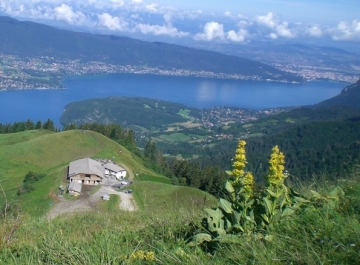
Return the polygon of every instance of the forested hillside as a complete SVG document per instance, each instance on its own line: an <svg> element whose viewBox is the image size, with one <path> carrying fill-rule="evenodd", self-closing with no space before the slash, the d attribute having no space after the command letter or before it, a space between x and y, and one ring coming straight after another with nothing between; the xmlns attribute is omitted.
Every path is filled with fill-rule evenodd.
<svg viewBox="0 0 360 265"><path fill-rule="evenodd" d="M86 122L95 122L105 124L117 123L123 126L134 128L139 131L144 130L151 130L152 128L161 129L167 129L168 124L186 122L190 119L201 119L201 113L199 109L189 107L182 104L174 103L165 101L146 98L128 97L112 97L114 98L94 99L71 103L66 106L60 120L63 125L67 125L73 123L79 125Z"/></svg>
<svg viewBox="0 0 360 265"><path fill-rule="evenodd" d="M319 103L313 107L320 108L328 106L345 106L360 109L360 100L359 102L360 94L360 80L359 80L354 84L350 85L346 87L342 90L341 94L332 98Z"/></svg>
<svg viewBox="0 0 360 265"><path fill-rule="evenodd" d="M360 87L359 82L345 88L339 96L313 106L282 110L278 112L273 110L260 113L245 110L223 109L199 110L178 104L142 98L114 98L95 100L69 104L62 118L62 123L71 122L80 124L89 120L101 123L119 123L125 126L129 126L135 130L138 142L145 152L151 149L152 154L147 156L153 168L166 175L175 183L200 188L214 194L225 178L220 172L231 168L231 158L235 147L239 139L246 139L248 143L248 166L254 173L256 178L261 179L268 169L267 160L272 146L277 145L283 150L286 158L286 168L291 175L299 179L310 179L314 175L330 174L334 177L351 172L359 161L360 110L354 103L360 102ZM234 119L235 113L240 119ZM337 104L340 97L342 104ZM220 182L214 181L213 175ZM222 121L215 124L215 120Z"/></svg>
<svg viewBox="0 0 360 265"><path fill-rule="evenodd" d="M184 75L191 74L191 71L204 72L211 72L215 77L219 74L237 75L237 77L254 80L265 80L265 79L302 82L303 78L293 74L282 71L268 65L250 60L209 51L195 49L177 45L155 42L147 42L120 36L106 35L96 35L57 29L46 25L30 22L24 22L8 17L0 17L0 34L3 40L0 44L0 53L18 56L26 59L26 63L31 58L37 58L36 63L32 63L32 69L37 70L33 67L40 61L48 62L49 60L56 64L60 61L67 64L65 68L69 71L80 63L99 62L110 65L120 65L125 67L129 73L135 67L144 71L151 68L155 68L168 71L185 70ZM100 68L105 66L96 64L95 68Z"/></svg>

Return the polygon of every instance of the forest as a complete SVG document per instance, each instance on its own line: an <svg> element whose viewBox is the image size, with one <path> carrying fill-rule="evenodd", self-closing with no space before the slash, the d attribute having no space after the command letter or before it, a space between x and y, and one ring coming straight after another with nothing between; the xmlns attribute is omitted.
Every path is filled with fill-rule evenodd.
<svg viewBox="0 0 360 265"><path fill-rule="evenodd" d="M278 145L285 155L285 167L289 175L289 179L305 181L310 180L315 176L325 175L334 178L350 173L360 163L360 143L359 139L360 131L360 116L356 110L340 108L336 114L323 110L305 119L305 114L309 114L315 110L299 109L277 115L266 119L278 119L280 128L272 125L267 129L267 133L260 137L251 137L246 139L247 143L248 162L247 167L254 175L260 184L268 169L267 163L272 146ZM170 178L173 184L194 187L208 192L219 198L222 187L227 178L224 172L232 167L232 159L238 139L230 139L219 141L213 145L200 148L194 144L178 142L170 145L148 140L143 148L137 147L135 132L116 124L85 123L80 125L72 124L65 126L62 130L91 130L101 133L126 147L142 159L148 167ZM61 130L54 127L54 123L49 119L43 123L39 121L35 123L29 120L12 124L0 124L0 133L10 133L35 129L45 129L55 131ZM192 159L178 159L164 155L172 152L176 154L181 153L185 156L198 155ZM281 121L289 118L308 121L300 122L286 126ZM264 124L264 120L259 120L256 124Z"/></svg>

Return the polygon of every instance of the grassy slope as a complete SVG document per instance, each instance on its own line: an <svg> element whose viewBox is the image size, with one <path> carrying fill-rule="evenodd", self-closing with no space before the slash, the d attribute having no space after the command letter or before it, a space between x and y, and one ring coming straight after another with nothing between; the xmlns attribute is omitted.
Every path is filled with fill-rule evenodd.
<svg viewBox="0 0 360 265"><path fill-rule="evenodd" d="M273 239L269 241L259 239L255 236L243 235L243 242L236 245L225 246L219 249L213 256L200 249L187 246L185 240L191 233L191 221L198 223L202 215L201 209L204 205L209 206L215 202L210 196L205 199L205 193L195 189L145 181L137 181L133 186L135 198L141 210L133 212L124 212L112 211L119 198L113 197L110 202L102 202L104 207L100 207L98 212L64 218L57 218L51 221L22 215L14 219L10 216L0 222L0 263L7 264L198 264L358 264L360 260L360 225L359 221L360 197L360 173L355 171L353 176L345 181L338 180L345 192L345 197L341 199L339 207L333 210L326 207L320 207L279 223L269 233ZM82 155L95 156L114 156L116 161L126 163L131 169L135 168L141 174L146 174L146 170L124 149L118 154L120 146L99 134L91 132L72 131L60 133L52 133L45 131L33 131L10 135L0 135L1 173L17 171L23 174L26 170L34 168L48 173L50 177L45 178L38 183L38 189L24 197L24 201L45 195L40 187L56 187L55 179L60 178L67 161ZM313 183L302 188L304 195L314 188L324 196L334 186L326 181L322 183ZM131 254L139 250L155 252L155 261L146 262L142 260L130 261ZM21 166L13 170L11 166L23 163L28 161L24 170ZM75 145L62 148L61 142ZM52 148L47 148L48 144L52 144ZM24 146L33 149L27 151ZM65 152L74 152L71 156ZM57 152L57 156L50 153ZM42 149L36 147L43 145ZM9 151L7 157L5 150Z"/></svg>
<svg viewBox="0 0 360 265"><path fill-rule="evenodd" d="M214 197L204 192L194 188L173 185L146 181L135 182L133 186L135 193L135 198L140 208L152 213L156 213L164 215L164 212L171 212L181 208L190 211L196 211L204 207L215 206L216 204Z"/></svg>
<svg viewBox="0 0 360 265"><path fill-rule="evenodd" d="M49 202L57 192L57 188L63 182L68 163L73 160L85 157L94 157L111 159L130 170L130 174L136 173L150 175L156 178L165 178L144 167L140 159L120 145L100 134L90 131L83 132L79 130L56 133L43 130L38 131L36 130L10 134L0 135L0 183L5 191L8 200L19 199L16 193L22 182L25 175L28 171L33 171L41 173L46 173L48 176L34 184L35 190L21 197L22 203L24 209L30 209L35 215L39 215L49 207Z"/></svg>
<svg viewBox="0 0 360 265"><path fill-rule="evenodd" d="M243 235L240 243L232 245L224 245L211 255L199 248L187 246L185 239L191 235L190 221L199 222L199 208L192 212L191 195L184 188L161 184L140 182L133 188L142 193L145 207L143 211L115 213L104 205L104 212L97 212L65 218L57 218L51 221L36 218L22 217L18 219L8 219L0 224L0 263L7 264L198 264L315 264L360 264L360 226L359 219L360 195L359 172L351 180L341 184L346 196L341 199L339 207L333 210L320 206L315 211L311 210L279 223L272 230L263 233L271 235L271 240L260 239L259 235ZM305 194L313 188L325 196L334 185L326 182L302 187ZM154 252L155 260L147 262L143 260L130 260L131 255L139 250L147 252ZM153 202L160 203L162 207L153 207ZM178 202L177 212L172 209ZM170 202L169 197L175 201Z"/></svg>

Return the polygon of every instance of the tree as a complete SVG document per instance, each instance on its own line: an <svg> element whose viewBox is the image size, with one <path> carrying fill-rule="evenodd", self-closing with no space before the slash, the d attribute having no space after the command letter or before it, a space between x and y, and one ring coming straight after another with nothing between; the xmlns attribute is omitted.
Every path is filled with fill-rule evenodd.
<svg viewBox="0 0 360 265"><path fill-rule="evenodd" d="M28 119L25 124L27 130L34 130L35 129L35 125L33 121L29 119Z"/></svg>
<svg viewBox="0 0 360 265"><path fill-rule="evenodd" d="M43 128L44 129L52 131L55 131L56 130L53 122L51 119L49 119L44 123Z"/></svg>
<svg viewBox="0 0 360 265"><path fill-rule="evenodd" d="M41 121L37 121L37 123L35 125L35 129L41 129L42 127L42 122Z"/></svg>
<svg viewBox="0 0 360 265"><path fill-rule="evenodd" d="M146 144L144 150L144 157L149 159L150 161L155 162L156 162L156 158L157 150L155 142L151 142L150 139Z"/></svg>

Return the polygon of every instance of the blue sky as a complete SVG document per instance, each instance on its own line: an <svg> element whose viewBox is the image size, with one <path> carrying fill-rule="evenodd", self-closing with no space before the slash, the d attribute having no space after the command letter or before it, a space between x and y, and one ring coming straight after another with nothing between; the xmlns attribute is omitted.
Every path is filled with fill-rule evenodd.
<svg viewBox="0 0 360 265"><path fill-rule="evenodd" d="M119 35L168 38L175 42L180 39L201 42L234 43L248 43L254 40L278 40L327 39L332 41L360 43L360 5L359 0L344 0L340 1L328 0L324 1L316 0L221 0L216 1L204 0L185 0L179 1L165 0L16 0L0 0L0 14L9 16L23 20L30 20L70 28L82 29L94 32L108 33Z"/></svg>
<svg viewBox="0 0 360 265"><path fill-rule="evenodd" d="M357 0L335 0L304 0L300 1L294 0L220 0L216 1L192 0L173 1L165 0L159 0L156 2L165 5L172 6L181 9L193 10L196 9L211 13L220 14L230 11L234 14L241 14L245 16L254 16L270 12L274 12L282 15L285 19L303 22L316 22L320 23L326 21L338 23L341 20L351 20L360 19L360 2Z"/></svg>

